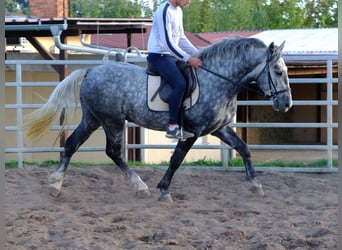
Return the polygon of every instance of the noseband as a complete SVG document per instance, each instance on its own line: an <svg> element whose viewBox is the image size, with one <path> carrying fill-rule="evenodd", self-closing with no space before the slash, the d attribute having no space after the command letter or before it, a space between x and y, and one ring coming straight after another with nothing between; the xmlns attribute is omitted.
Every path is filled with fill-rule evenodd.
<svg viewBox="0 0 342 250"><path fill-rule="evenodd" d="M279 94L287 92L289 92L292 90L288 87L286 88L281 90L277 90L276 85L275 85L270 72L270 60L267 60L265 65L263 69L259 74L256 79L255 82L258 82L259 79L262 74L267 70L268 78L268 82L269 86L270 94L266 94L264 90L263 92L264 96L267 97L274 99L276 99Z"/></svg>

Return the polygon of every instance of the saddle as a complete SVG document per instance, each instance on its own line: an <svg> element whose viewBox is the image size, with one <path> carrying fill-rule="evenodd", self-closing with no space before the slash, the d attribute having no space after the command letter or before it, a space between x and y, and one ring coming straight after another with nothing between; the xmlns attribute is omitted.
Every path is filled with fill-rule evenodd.
<svg viewBox="0 0 342 250"><path fill-rule="evenodd" d="M186 80L187 84L185 92L183 97L183 101L190 97L191 100L191 97L198 85L198 81L196 73L193 67L185 62L179 60L179 61L176 62L178 68L179 68L183 75ZM153 102L159 93L159 95L160 99L165 102L168 103L169 99L169 97L172 91L172 87L169 82L164 79L161 76L161 80L160 85L150 99L151 102ZM160 74L149 64L148 64L146 69L146 73L149 75L154 76L160 76ZM191 102L191 106L193 105Z"/></svg>

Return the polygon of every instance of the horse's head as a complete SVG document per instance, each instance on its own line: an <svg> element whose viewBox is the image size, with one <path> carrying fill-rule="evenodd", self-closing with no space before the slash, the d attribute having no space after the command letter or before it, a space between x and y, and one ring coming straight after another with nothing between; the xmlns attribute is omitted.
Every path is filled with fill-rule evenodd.
<svg viewBox="0 0 342 250"><path fill-rule="evenodd" d="M282 50L284 46L285 42L284 42L279 46L277 46L272 43L268 46L266 54L267 58L266 59L265 65L262 70L257 77L256 81L260 89L264 92L265 96L270 97L273 102L273 109L277 111L287 112L291 108L292 104L292 98L291 91L288 78L287 67L282 56Z"/></svg>

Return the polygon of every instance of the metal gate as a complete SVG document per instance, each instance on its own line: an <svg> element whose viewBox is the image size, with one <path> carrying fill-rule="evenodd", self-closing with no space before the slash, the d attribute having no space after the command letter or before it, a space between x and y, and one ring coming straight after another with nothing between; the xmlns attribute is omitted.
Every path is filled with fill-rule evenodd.
<svg viewBox="0 0 342 250"><path fill-rule="evenodd" d="M327 91L326 100L293 100L293 105L298 106L302 105L311 106L321 105L326 107L326 122L322 123L313 122L307 123L292 122L282 123L258 123L254 122L244 123L235 123L231 124L232 127L249 128L298 128L302 127L309 128L326 128L326 145L249 145L249 149L262 150L326 150L328 163L325 171L333 171L333 151L338 150L338 146L333 144L333 129L338 127L338 123L333 121L333 107L338 105L338 101L333 99L333 85L338 83L338 79L333 77L333 73L332 69L333 65L338 59L337 56L310 56L310 60L320 61L326 63L326 78L290 78L290 84L299 84L316 83L325 85ZM14 88L16 93L16 99L15 104L5 104L5 109L14 109L16 112L16 124L12 126L5 126L5 132L15 131L16 135L17 147L13 148L6 148L4 153L10 153L17 154L18 168L23 167L24 153L45 152L50 152L52 151L61 152L63 148L57 147L51 149L51 147L25 147L23 141L23 133L19 129L24 121L22 115L24 109L31 109L38 108L42 105L33 103L27 104L23 104L23 88L29 87L50 86L55 87L59 82L23 82L22 78L23 68L24 65L42 65L51 64L74 66L81 66L103 64L102 60L87 61L83 60L55 60L51 61L45 60L5 60L6 68L10 67L15 69L16 79L14 82L5 82L5 88ZM227 145L217 144L219 145L204 145L197 144L192 148L205 149L222 150L222 159L223 166L228 166L228 160L227 153L230 149ZM168 144L129 144L125 143L127 149L157 149L174 148L174 145ZM271 105L271 101L261 101L238 101L238 105L243 106L250 106ZM93 147L81 147L78 151L104 151L105 147ZM296 61L308 61L308 58L304 56L293 56L285 58L287 62L291 60ZM134 127L136 124L127 123L127 127ZM57 130L60 126L53 126L51 130ZM70 126L69 129L73 129L77 126Z"/></svg>

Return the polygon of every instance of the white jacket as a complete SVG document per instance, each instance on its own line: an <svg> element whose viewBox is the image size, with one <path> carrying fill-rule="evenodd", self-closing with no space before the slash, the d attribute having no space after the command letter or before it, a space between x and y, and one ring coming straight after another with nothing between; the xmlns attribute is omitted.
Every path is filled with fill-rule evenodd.
<svg viewBox="0 0 342 250"><path fill-rule="evenodd" d="M148 41L148 52L151 53L168 54L172 54L180 60L187 62L190 57L195 55L198 51L187 38L184 33L183 24L183 13L181 7L174 7L170 2L166 1L158 7L154 15L152 27Z"/></svg>

